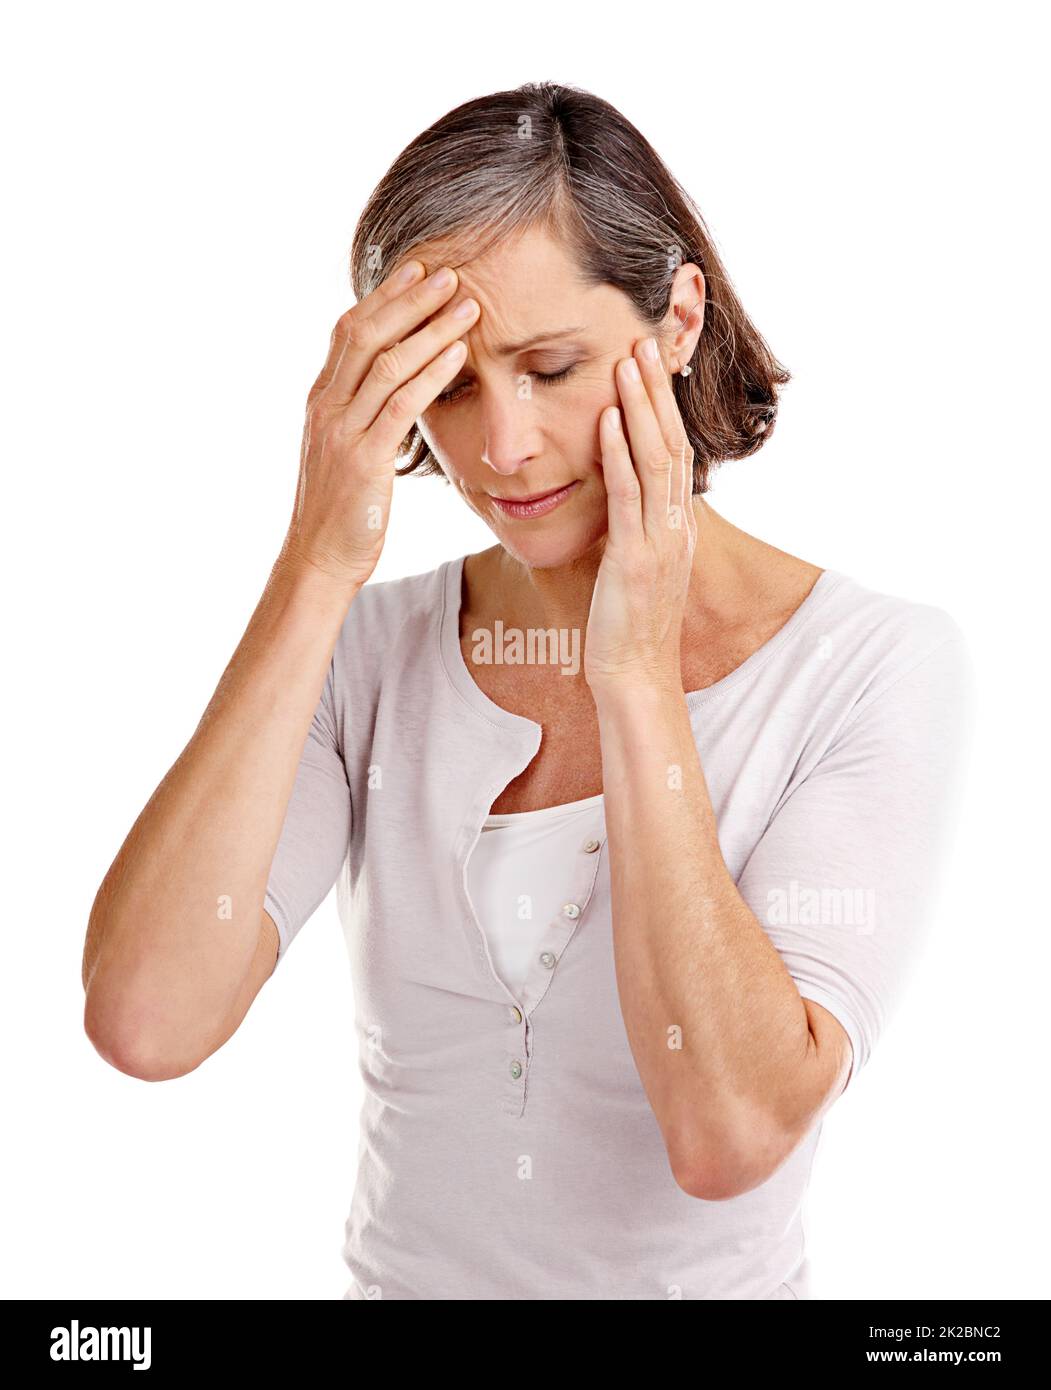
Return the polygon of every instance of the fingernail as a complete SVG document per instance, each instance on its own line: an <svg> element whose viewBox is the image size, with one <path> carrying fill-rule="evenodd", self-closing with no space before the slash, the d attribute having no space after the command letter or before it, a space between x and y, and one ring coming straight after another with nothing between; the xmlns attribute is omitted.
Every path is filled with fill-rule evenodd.
<svg viewBox="0 0 1051 1390"><path fill-rule="evenodd" d="M403 285L410 283L418 274L421 264L417 261L413 261L401 270L397 278L397 283Z"/></svg>
<svg viewBox="0 0 1051 1390"><path fill-rule="evenodd" d="M642 345L642 352L645 358L651 362L655 362L659 359L658 346L655 339L652 337L645 339Z"/></svg>
<svg viewBox="0 0 1051 1390"><path fill-rule="evenodd" d="M476 301L470 298L468 298L459 303L452 312L452 316L459 319L470 317L474 312L477 307Z"/></svg>
<svg viewBox="0 0 1051 1390"><path fill-rule="evenodd" d="M448 268L442 268L434 276L432 282L433 287L438 288L444 288L451 284L454 278L452 271Z"/></svg>
<svg viewBox="0 0 1051 1390"><path fill-rule="evenodd" d="M637 382L641 380L639 368L637 363L634 358L626 359L626 364L624 368L624 375L629 381Z"/></svg>

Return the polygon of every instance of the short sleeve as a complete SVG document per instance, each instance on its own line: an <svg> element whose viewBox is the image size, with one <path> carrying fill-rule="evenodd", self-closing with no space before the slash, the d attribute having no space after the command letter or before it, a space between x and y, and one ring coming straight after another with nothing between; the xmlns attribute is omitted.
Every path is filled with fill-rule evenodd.
<svg viewBox="0 0 1051 1390"><path fill-rule="evenodd" d="M279 933L278 962L283 957L295 935L326 897L341 870L347 854L352 824L351 798L344 759L337 734L333 694L333 669L331 665L304 745L277 848L270 869L263 905L274 921Z"/></svg>
<svg viewBox="0 0 1051 1390"><path fill-rule="evenodd" d="M813 769L784 800L742 871L737 887L786 964L802 996L821 1004L837 1018L849 1037L854 1055L848 1085L868 1060L922 948L939 889L945 856L955 829L971 742L975 683L969 650L961 630L945 615L954 633L908 667L862 697Z"/></svg>

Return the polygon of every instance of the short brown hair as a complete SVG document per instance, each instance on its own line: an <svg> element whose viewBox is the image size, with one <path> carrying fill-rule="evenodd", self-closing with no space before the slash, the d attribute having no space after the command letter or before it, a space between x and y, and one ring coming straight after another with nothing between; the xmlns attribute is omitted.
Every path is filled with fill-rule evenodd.
<svg viewBox="0 0 1051 1390"><path fill-rule="evenodd" d="M540 81L471 100L450 111L414 139L396 159L372 193L357 223L351 251L351 283L360 301L416 246L438 240L462 248L465 259L479 255L499 240L532 226L546 226L572 249L587 284L611 284L628 296L642 320L657 330L668 310L671 281L678 266L689 261L699 266L707 283L704 323L690 376L674 375L673 388L694 455L694 494L709 491L711 471L721 462L754 454L771 434L776 420L779 388L791 379L744 312L696 205L640 132L611 104L579 88ZM442 473L416 425L398 452L409 460L397 475Z"/></svg>

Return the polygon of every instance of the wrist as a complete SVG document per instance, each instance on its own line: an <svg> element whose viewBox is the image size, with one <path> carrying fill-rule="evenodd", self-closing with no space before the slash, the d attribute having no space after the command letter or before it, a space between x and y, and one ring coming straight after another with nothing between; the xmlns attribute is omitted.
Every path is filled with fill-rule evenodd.
<svg viewBox="0 0 1051 1390"><path fill-rule="evenodd" d="M642 715L662 707L678 708L686 702L681 680L633 677L593 678L588 682L596 707L600 714L607 712L611 715L625 713Z"/></svg>
<svg viewBox="0 0 1051 1390"><path fill-rule="evenodd" d="M324 605L347 607L363 585L362 581L327 569L303 556L283 551L272 568L270 583L287 592Z"/></svg>

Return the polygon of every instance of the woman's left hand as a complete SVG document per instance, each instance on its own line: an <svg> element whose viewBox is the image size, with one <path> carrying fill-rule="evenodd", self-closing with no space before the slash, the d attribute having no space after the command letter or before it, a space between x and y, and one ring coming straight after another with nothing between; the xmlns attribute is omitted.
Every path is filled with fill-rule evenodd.
<svg viewBox="0 0 1051 1390"><path fill-rule="evenodd" d="M624 413L611 406L600 419L600 440L608 506L608 534L593 593L585 641L585 676L592 691L641 686L682 691L680 641L696 539L696 522L692 506L693 454L660 352L648 359L644 342L637 345L634 355L617 363L616 378Z"/></svg>

